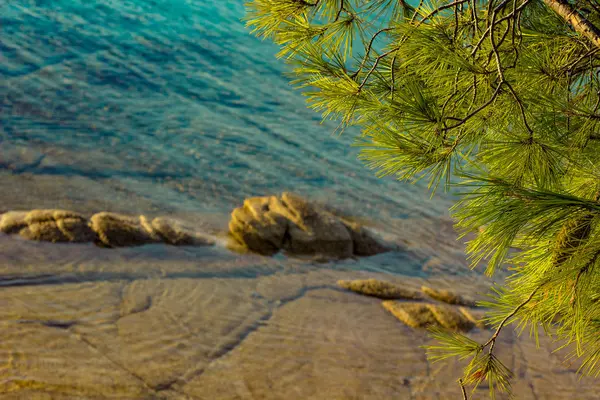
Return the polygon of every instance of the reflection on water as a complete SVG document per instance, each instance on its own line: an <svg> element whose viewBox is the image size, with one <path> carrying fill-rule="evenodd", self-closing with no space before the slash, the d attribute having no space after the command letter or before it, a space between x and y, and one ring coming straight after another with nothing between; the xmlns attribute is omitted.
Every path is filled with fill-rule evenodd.
<svg viewBox="0 0 600 400"><path fill-rule="evenodd" d="M247 197L291 190L365 220L401 250L372 257L325 263L233 253L221 245L205 248L154 245L123 249L103 249L90 245L34 243L0 233L0 397L10 399L392 399L457 398L456 369L429 365L420 346L428 341L424 332L410 330L391 317L375 299L344 292L335 284L338 279L376 277L417 289L425 281L471 295L485 291L490 281L469 269L446 212L453 196L438 193L432 200L423 185L409 185L377 178L356 160L357 149L351 146L356 130L334 137L335 124L320 121L282 76L285 67L274 58L275 48L250 36L241 22L243 1L179 0L0 0L0 210L63 208L90 214L100 211L171 216L185 220L205 232L220 234L227 230L228 214ZM519 399L596 398L593 381L577 381L546 348L536 353L529 342L508 335L502 344L515 373ZM475 332L476 337L484 339L489 332Z"/></svg>

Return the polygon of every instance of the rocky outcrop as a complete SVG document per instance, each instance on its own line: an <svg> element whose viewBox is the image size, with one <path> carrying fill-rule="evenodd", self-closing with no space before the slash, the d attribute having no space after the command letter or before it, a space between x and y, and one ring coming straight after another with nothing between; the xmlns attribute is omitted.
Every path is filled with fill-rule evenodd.
<svg viewBox="0 0 600 400"><path fill-rule="evenodd" d="M451 307L443 305L420 302L403 302L391 300L382 302L383 307L391 313L402 322L411 327L418 328L439 327L450 330L457 331L466 332L470 330L474 327L474 323L459 311Z"/></svg>
<svg viewBox="0 0 600 400"><path fill-rule="evenodd" d="M15 234L20 232L23 228L27 227L27 223L25 221L25 217L27 216L27 212L19 211L9 211L1 215L0 220L0 232L8 234Z"/></svg>
<svg viewBox="0 0 600 400"><path fill-rule="evenodd" d="M77 242L81 243L94 241L96 235L89 226L86 218L82 215L71 211L61 210L33 210L26 215L25 220L28 226L19 232L21 236L31 240L58 242Z"/></svg>
<svg viewBox="0 0 600 400"><path fill-rule="evenodd" d="M364 227L348 222L292 193L284 193L280 196L259 197L246 199L242 207L234 209L229 226L230 233L237 242L243 245L250 251L265 255L271 255L283 250L288 254L302 256L307 255L324 257L328 259L340 259L356 256L374 255L389 250L384 244L379 241Z"/></svg>
<svg viewBox="0 0 600 400"><path fill-rule="evenodd" d="M136 246L153 243L164 243L179 246L187 245L192 246L213 245L214 241L208 236L196 231L181 221L166 217L158 217L150 220L144 216L135 217L106 212L97 213L88 220L85 216L71 211L47 209L48 210L16 211L10 211L0 215L0 232L7 234L17 234L22 237L29 240L51 242L94 243L102 247L123 247Z"/></svg>
<svg viewBox="0 0 600 400"><path fill-rule="evenodd" d="M251 198L244 200L243 207L234 209L231 215L231 219L229 225L230 234L241 244L245 245L248 249L254 252L265 255L271 255L277 252L283 247L286 234L288 230L289 222L285 217L273 210L282 207L277 207L280 200L274 196L269 197Z"/></svg>
<svg viewBox="0 0 600 400"><path fill-rule="evenodd" d="M414 300L423 298L418 292L409 289L403 288L393 284L379 280L373 279L367 279L365 280L354 280L350 281L346 280L340 280L336 283L341 287L352 291L358 293L387 300L394 299L410 299Z"/></svg>
<svg viewBox="0 0 600 400"><path fill-rule="evenodd" d="M192 246L213 245L215 242L211 237L196 231L191 227L176 219L165 217L157 217L152 220L151 226L153 231L166 243L177 246Z"/></svg>
<svg viewBox="0 0 600 400"><path fill-rule="evenodd" d="M424 300L424 296L420 293L388 282L374 279L348 281L343 279L337 282L338 286L360 294L387 300L382 303L383 307L391 313L402 322L411 327L416 328L438 327L450 330L466 332L476 327L483 329L488 328L483 321L483 315L475 310L467 308L476 306L474 302L447 290L436 290L422 285L421 291L436 300L449 304L444 304L421 301L400 301L404 300ZM462 305L467 307L455 307L457 305Z"/></svg>
<svg viewBox="0 0 600 400"><path fill-rule="evenodd" d="M451 292L447 290L439 289L434 289L426 286L422 286L421 289L423 293L430 297L434 299L448 304L457 305L461 305L469 307L473 307L476 306L476 302L472 299L468 299Z"/></svg>
<svg viewBox="0 0 600 400"><path fill-rule="evenodd" d="M433 325L437 325L437 320L431 310L426 303L416 302L400 302L392 300L389 300L382 302L383 307L391 313L398 319L405 324L413 328L425 328Z"/></svg>
<svg viewBox="0 0 600 400"><path fill-rule="evenodd" d="M385 245L381 241L374 237L372 233L358 223L350 221L346 219L342 219L342 221L350 233L353 244L353 254L357 256L371 256L389 251L389 248Z"/></svg>
<svg viewBox="0 0 600 400"><path fill-rule="evenodd" d="M328 260L348 258L354 256L369 256L390 250L387 246L365 227L344 217L337 216L324 208L291 193L284 193L280 196L257 197L246 199L242 207L232 210L229 233L233 243L229 247L235 250L246 250L265 255L272 255L282 250L291 256L305 256ZM51 210L10 211L0 214L0 232L11 235L16 234L30 240L52 242L75 242L80 243L93 242L102 247L126 247L157 243L163 243L179 246L201 246L215 244L213 238L203 234L182 221L166 217L150 219L143 215L133 216L104 212L94 214L89 220L84 216L70 210Z"/></svg>
<svg viewBox="0 0 600 400"><path fill-rule="evenodd" d="M160 241L153 231L143 228L147 224L144 217L133 217L105 212L94 214L90 220L92 229L97 233L99 241L102 245L109 247L122 247L135 246L153 243L157 243Z"/></svg>
<svg viewBox="0 0 600 400"><path fill-rule="evenodd" d="M466 332L474 328L474 323L456 308L445 305L437 304L426 304L435 318L439 325L448 330Z"/></svg>
<svg viewBox="0 0 600 400"><path fill-rule="evenodd" d="M93 241L96 235L88 225L87 220L80 214L64 210L33 210L28 212L8 212L2 215L0 222L0 231L7 234L18 234L24 238L31 240L54 242L89 242Z"/></svg>

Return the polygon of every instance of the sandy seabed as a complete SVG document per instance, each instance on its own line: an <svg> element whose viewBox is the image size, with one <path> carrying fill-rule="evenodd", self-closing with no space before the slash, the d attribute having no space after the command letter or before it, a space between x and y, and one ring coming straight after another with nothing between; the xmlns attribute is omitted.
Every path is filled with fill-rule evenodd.
<svg viewBox="0 0 600 400"><path fill-rule="evenodd" d="M486 291L490 281L478 275L421 278L355 270L332 263L314 264L286 259L234 254L218 248L191 254L185 249L160 245L129 249L99 249L91 245L37 243L0 235L0 393L2 399L321 399L459 399L458 362L430 364L421 346L432 342L425 331L405 327L381 306L381 300L345 291L335 284L340 279L378 278L415 290L425 283L469 296ZM514 374L513 386L516 399L598 399L598 382L589 378L579 379L574 368L564 364L562 354L552 354L553 342L543 337L540 350L526 334L519 337L509 329L502 333L497 352ZM469 334L480 342L490 337L491 331L476 330ZM487 399L487 387L475 390L471 399Z"/></svg>

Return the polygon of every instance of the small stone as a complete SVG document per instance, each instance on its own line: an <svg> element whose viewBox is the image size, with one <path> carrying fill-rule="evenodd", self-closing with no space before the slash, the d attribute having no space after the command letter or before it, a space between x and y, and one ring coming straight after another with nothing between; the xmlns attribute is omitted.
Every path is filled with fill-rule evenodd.
<svg viewBox="0 0 600 400"><path fill-rule="evenodd" d="M25 220L26 215L27 217L27 212L23 211L9 211L1 215L0 220L0 232L7 234L14 234L19 232L19 231L27 226L27 222Z"/></svg>
<svg viewBox="0 0 600 400"><path fill-rule="evenodd" d="M474 327L474 323L465 317L461 312L450 306L437 304L427 304L435 318L442 327L449 330L466 332L470 330Z"/></svg>
<svg viewBox="0 0 600 400"><path fill-rule="evenodd" d="M469 307L476 307L475 301L468 299L466 299L447 290L439 290L431 288L426 286L422 286L421 290L428 296L434 299L448 304L457 305L461 305Z"/></svg>
<svg viewBox="0 0 600 400"><path fill-rule="evenodd" d="M29 212L24 216L23 220L27 225L21 228L18 232L20 236L29 240L55 242L92 242L95 238L95 234L88 225L87 220L80 214L65 210L41 209L43 210L33 210Z"/></svg>
<svg viewBox="0 0 600 400"><path fill-rule="evenodd" d="M484 320L484 316L485 314L483 312L475 313L474 310L463 307L459 307L458 310L479 329L485 329L489 328L489 327Z"/></svg>
<svg viewBox="0 0 600 400"><path fill-rule="evenodd" d="M28 224L51 221L56 221L67 218L74 219L78 219L84 221L85 217L78 213L66 210L52 209L42 209L38 210L33 210L27 213L24 221Z"/></svg>
<svg viewBox="0 0 600 400"><path fill-rule="evenodd" d="M214 240L210 237L199 232L196 232L179 221L174 219L163 217L158 217L153 219L151 226L158 235L167 243L178 246L205 246L214 245Z"/></svg>
<svg viewBox="0 0 600 400"><path fill-rule="evenodd" d="M96 239L96 234L89 225L88 221L75 218L64 218L56 221L57 226L61 231L68 239L69 242L81 243L94 242Z"/></svg>
<svg viewBox="0 0 600 400"><path fill-rule="evenodd" d="M41 222L33 223L22 229L18 234L22 237L29 240L53 242L69 242L69 238L62 232L55 221L49 221L45 222Z"/></svg>
<svg viewBox="0 0 600 400"><path fill-rule="evenodd" d="M339 280L337 283L340 287L362 294L383 299L422 299L422 296L418 292L408 289L406 289L390 283L374 279L369 279L365 280L355 280L351 281L343 280Z"/></svg>
<svg viewBox="0 0 600 400"><path fill-rule="evenodd" d="M407 325L414 328L424 328L438 325L438 322L431 310L426 303L414 302L402 302L391 300L387 300L382 302L383 307L391 313L402 322Z"/></svg>
<svg viewBox="0 0 600 400"><path fill-rule="evenodd" d="M91 221L91 227L96 232L101 243L106 246L111 247L120 247L137 246L152 243L156 243L157 239L153 238L150 232L146 231L143 227L139 218L106 212L102 212L92 216Z"/></svg>

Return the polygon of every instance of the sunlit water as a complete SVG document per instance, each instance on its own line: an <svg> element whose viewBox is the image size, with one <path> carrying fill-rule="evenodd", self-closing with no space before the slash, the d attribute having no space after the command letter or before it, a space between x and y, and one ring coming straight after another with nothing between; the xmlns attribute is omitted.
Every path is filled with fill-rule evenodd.
<svg viewBox="0 0 600 400"><path fill-rule="evenodd" d="M457 242L447 211L454 198L441 192L432 198L423 184L411 185L390 179L379 179L357 159L359 149L351 145L359 132L351 129L340 136L333 133L337 126L307 108L302 94L289 86L284 63L275 58L276 48L251 36L241 20L245 11L240 0L0 0L0 210L62 208L88 213L107 211L137 214L178 216L210 231L226 230L229 213L247 197L292 191L370 221L384 237L399 244L403 250L363 259L320 264L276 256L272 258L234 254L221 245L209 248L180 248L158 245L124 249L102 249L89 245L34 243L0 234L0 284L5 287L0 303L5 321L17 318L19 322L48 318L48 306L53 312L49 327L65 328L157 390L177 389L179 393L197 393L193 382L205 368L199 358L213 359L226 353L253 328L233 328L225 324L256 312L256 321L268 320L270 313L235 308L240 304L264 301L266 310L299 295L285 276L302 275L304 290L319 288L319 279L338 279L338 275L310 278L321 271L365 271L395 280L405 276L451 282L455 279L478 281L478 273L468 270L462 245ZM144 312L160 321L150 327L139 321L128 327L120 325L129 300L126 294L136 290L146 293L132 315ZM18 332L3 357L15 364L14 348L23 356L43 353L39 347L19 348L21 336L34 332ZM113 326L124 332L155 332L151 339L111 342ZM111 290L121 300L119 324L95 331L88 326L114 320ZM40 371L36 386L60 387L65 383ZM14 390L15 372L9 369L3 376L8 392ZM138 289L148 282L156 282L163 289ZM161 366L149 371L142 367L153 360ZM168 330L176 321L187 334ZM203 332L193 321L217 328ZM275 319L281 329L296 322ZM405 359L411 359L409 350L416 341L402 349ZM65 353L48 353L47 359L58 360ZM394 360L387 373L399 377ZM165 371L177 371L176 382ZM195 365L179 365L173 357ZM280 278L284 294L276 293ZM210 300L201 296L211 290Z"/></svg>
<svg viewBox="0 0 600 400"><path fill-rule="evenodd" d="M379 179L357 159L358 148L351 146L359 132L351 129L340 136L335 133L335 122L322 123L320 115L307 108L302 94L292 88L283 74L287 66L275 58L276 46L253 37L240 19L245 15L242 1L179 0L175 1L64 1L1 1L0 120L0 178L5 189L0 209L65 208L86 212L107 211L178 215L206 215L205 220L218 220L223 227L229 212L247 197L292 191L374 221L426 220L433 232L440 229L430 222L445 217L452 198L444 193L431 199L424 185L411 185L390 179ZM394 272L402 272L402 263L397 263Z"/></svg>

